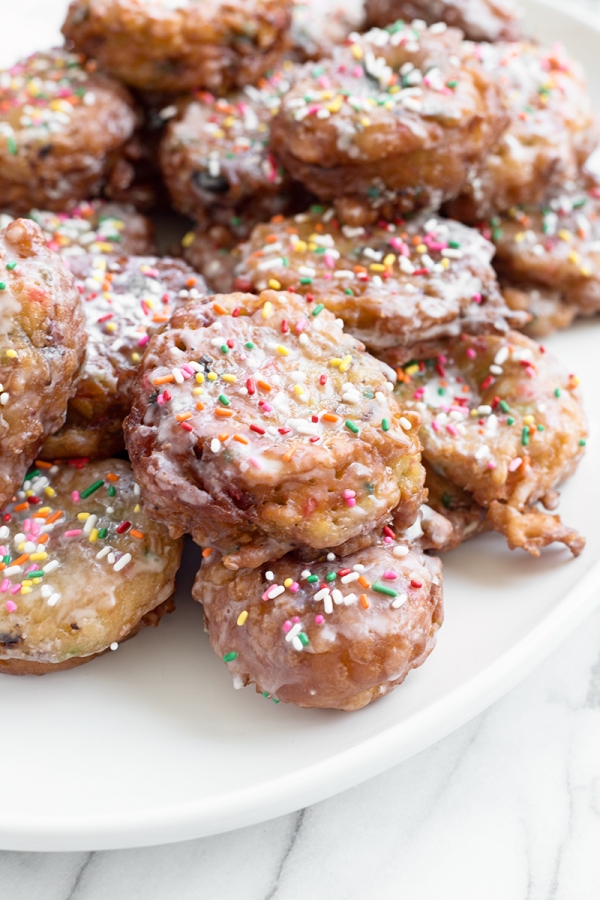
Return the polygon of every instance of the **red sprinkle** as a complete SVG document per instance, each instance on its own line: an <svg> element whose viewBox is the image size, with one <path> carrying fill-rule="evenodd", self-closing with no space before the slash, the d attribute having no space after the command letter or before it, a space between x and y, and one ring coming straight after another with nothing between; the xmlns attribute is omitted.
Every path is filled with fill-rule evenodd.
<svg viewBox="0 0 600 900"><path fill-rule="evenodd" d="M393 538L391 539L395 539L396 536L394 531L388 526L384 526L383 531L384 535Z"/></svg>
<svg viewBox="0 0 600 900"><path fill-rule="evenodd" d="M116 532L120 535L125 533L131 526L132 523L129 521L124 521L116 528Z"/></svg>
<svg viewBox="0 0 600 900"><path fill-rule="evenodd" d="M182 428L187 431L190 432L194 429L193 428L188 422L184 421L179 423L181 428Z"/></svg>
<svg viewBox="0 0 600 900"><path fill-rule="evenodd" d="M422 582L415 579L411 579L410 586L415 589L419 589L423 586Z"/></svg>
<svg viewBox="0 0 600 900"><path fill-rule="evenodd" d="M246 382L246 386L249 395L252 395L256 393L256 386L254 381L252 378L248 378Z"/></svg>
<svg viewBox="0 0 600 900"><path fill-rule="evenodd" d="M480 387L481 390L485 390L489 387L494 383L494 378L492 375L488 375L481 384Z"/></svg>
<svg viewBox="0 0 600 900"><path fill-rule="evenodd" d="M257 425L252 424L248 427L253 431L260 435L264 435L266 430Z"/></svg>

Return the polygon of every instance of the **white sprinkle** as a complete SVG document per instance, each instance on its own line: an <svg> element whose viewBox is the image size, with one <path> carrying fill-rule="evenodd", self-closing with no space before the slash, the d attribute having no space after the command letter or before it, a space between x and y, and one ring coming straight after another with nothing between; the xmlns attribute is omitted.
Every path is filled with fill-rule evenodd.
<svg viewBox="0 0 600 900"><path fill-rule="evenodd" d="M129 553L127 553L119 559L114 565L114 571L120 571L127 566L132 559L132 555Z"/></svg>
<svg viewBox="0 0 600 900"><path fill-rule="evenodd" d="M3 573L4 576L11 576L14 574L19 574L22 570L21 566L12 565L6 568Z"/></svg>
<svg viewBox="0 0 600 900"><path fill-rule="evenodd" d="M54 606L58 601L61 597L61 594L59 592L55 592L48 598L47 602L49 606Z"/></svg>
<svg viewBox="0 0 600 900"><path fill-rule="evenodd" d="M404 430L411 430L412 428L412 424L406 417L402 416L399 421L401 426Z"/></svg>
<svg viewBox="0 0 600 900"><path fill-rule="evenodd" d="M119 645L117 642L112 642L110 645L110 649L111 651L115 651L118 649Z"/></svg>
<svg viewBox="0 0 600 900"><path fill-rule="evenodd" d="M328 594L324 599L324 612L327 614L331 614L333 610L333 604L331 595Z"/></svg>
<svg viewBox="0 0 600 900"><path fill-rule="evenodd" d="M320 601L325 599L325 597L329 596L330 592L329 588L325 587L317 592L314 596L314 601Z"/></svg>
<svg viewBox="0 0 600 900"><path fill-rule="evenodd" d="M2 392L0 395L0 404L3 406L7 404L10 398L10 396L8 392Z"/></svg>
<svg viewBox="0 0 600 900"><path fill-rule="evenodd" d="M495 375L499 375L503 374L503 370L501 366L495 364L491 364L489 368L490 372Z"/></svg>
<svg viewBox="0 0 600 900"><path fill-rule="evenodd" d="M309 343L309 339L307 335L305 333L301 333L298 339L300 345L304 346L308 344Z"/></svg>
<svg viewBox="0 0 600 900"><path fill-rule="evenodd" d="M499 349L494 358L494 363L499 366L503 365L503 363L507 360L509 355L509 351L507 346L504 346Z"/></svg>
<svg viewBox="0 0 600 900"><path fill-rule="evenodd" d="M107 557L107 560L110 565L114 564L116 560L115 554L114 553L109 551L109 553Z"/></svg>
<svg viewBox="0 0 600 900"><path fill-rule="evenodd" d="M300 639L296 636L292 639L292 645L296 651L302 651L303 649L303 645Z"/></svg>
<svg viewBox="0 0 600 900"><path fill-rule="evenodd" d="M265 573L265 577L267 581L273 581L274 579L274 574L272 571L268 571Z"/></svg>
<svg viewBox="0 0 600 900"><path fill-rule="evenodd" d="M60 565L59 561L55 559L56 560L51 560L48 564L44 565L43 569L45 574L51 573L57 569Z"/></svg>
<svg viewBox="0 0 600 900"><path fill-rule="evenodd" d="M310 576L311 573L310 570L304 569L306 570L303 570L300 577L303 579L305 579Z"/></svg>
<svg viewBox="0 0 600 900"><path fill-rule="evenodd" d="M401 594L394 599L391 604L391 608L397 609L403 605L407 601L408 597L407 594Z"/></svg>
<svg viewBox="0 0 600 900"><path fill-rule="evenodd" d="M85 534L90 534L94 527L98 519L98 516L92 513L88 518L85 523L84 530L83 528Z"/></svg>
<svg viewBox="0 0 600 900"><path fill-rule="evenodd" d="M267 595L268 599L272 600L279 596L285 592L285 587L280 585L274 585L268 589Z"/></svg>
<svg viewBox="0 0 600 900"><path fill-rule="evenodd" d="M213 438L211 441L210 448L212 452L216 454L220 451L221 447L221 443L217 438Z"/></svg>
<svg viewBox="0 0 600 900"><path fill-rule="evenodd" d="M302 629L301 623L295 623L288 633L286 634L285 638L286 642L292 642L297 635L299 634Z"/></svg>
<svg viewBox="0 0 600 900"><path fill-rule="evenodd" d="M357 572L361 573L360 572L364 571L365 567L363 564L355 564L353 567L353 571Z"/></svg>
<svg viewBox="0 0 600 900"><path fill-rule="evenodd" d="M334 589L331 595L336 605L342 604L344 598L342 592L338 589Z"/></svg>
<svg viewBox="0 0 600 900"><path fill-rule="evenodd" d="M348 584L358 580L360 574L356 572L351 572L341 578L341 584Z"/></svg>
<svg viewBox="0 0 600 900"><path fill-rule="evenodd" d="M357 598L357 595L353 593L349 593L351 594L346 595L344 599L344 604L345 606L349 606L356 602Z"/></svg>
<svg viewBox="0 0 600 900"><path fill-rule="evenodd" d="M10 532L7 526L1 526L0 529L0 540L2 540L8 537Z"/></svg>
<svg viewBox="0 0 600 900"><path fill-rule="evenodd" d="M180 369L174 367L171 371L175 381L177 384L181 384L184 382L184 378L182 373L181 373Z"/></svg>
<svg viewBox="0 0 600 900"><path fill-rule="evenodd" d="M134 486L134 495L138 497L141 495L141 490L140 486L136 483Z"/></svg>
<svg viewBox="0 0 600 900"><path fill-rule="evenodd" d="M334 553L330 552L327 555L327 561L331 562L335 561L336 557L336 556Z"/></svg>
<svg viewBox="0 0 600 900"><path fill-rule="evenodd" d="M409 549L406 546L398 545L393 549L393 555L398 558L403 558L409 553Z"/></svg>

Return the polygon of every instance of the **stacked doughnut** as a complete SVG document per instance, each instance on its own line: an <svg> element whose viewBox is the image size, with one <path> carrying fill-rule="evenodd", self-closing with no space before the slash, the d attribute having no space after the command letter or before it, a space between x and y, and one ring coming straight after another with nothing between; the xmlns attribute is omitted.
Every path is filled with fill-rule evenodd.
<svg viewBox="0 0 600 900"><path fill-rule="evenodd" d="M203 604L210 642L229 669L236 687L252 684L266 697L307 707L356 710L389 692L431 654L443 616L442 565L436 556L489 529L536 557L551 542L581 553L585 540L556 516L557 486L576 469L588 437L577 382L534 338L600 310L599 186L584 166L597 141L597 128L580 67L563 52L522 39L519 18L510 5L489 0L366 0L364 11L279 0L72 0L63 29L66 47L35 53L0 74L0 370L0 672L38 674L72 667L100 655L169 612L185 534L203 549L192 596ZM180 215L177 256L159 255L147 211L152 205Z"/></svg>

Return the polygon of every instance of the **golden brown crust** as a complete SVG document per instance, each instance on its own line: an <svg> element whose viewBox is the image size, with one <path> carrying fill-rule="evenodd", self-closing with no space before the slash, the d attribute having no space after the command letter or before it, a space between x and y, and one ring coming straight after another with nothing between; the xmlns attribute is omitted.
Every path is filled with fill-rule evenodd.
<svg viewBox="0 0 600 900"><path fill-rule="evenodd" d="M0 674L4 674L16 676L32 675L39 676L72 669L91 661L111 651L110 646L101 652L84 657L76 657L57 663L46 663L22 659L0 659ZM169 598L141 619L121 641L121 643L134 637L145 627L157 628L163 615L172 613L176 608L172 598Z"/></svg>
<svg viewBox="0 0 600 900"><path fill-rule="evenodd" d="M341 330L331 314L317 306L308 314L305 300L297 295L268 291L258 296L233 294L191 304L174 314L169 329L152 337L139 371L135 404L125 424L126 444L148 508L177 534L189 531L197 542L230 555L225 563L242 567L246 547L253 566L297 546L334 547L378 527L398 505L415 516L420 501L423 475L415 430L418 418L404 417L390 394L389 370L364 352L363 346Z"/></svg>
<svg viewBox="0 0 600 900"><path fill-rule="evenodd" d="M169 538L167 529L139 510L139 491L128 463L118 459L86 464L82 462L52 466L37 461L14 502L3 508L0 541L3 561L0 565L0 659L55 665L93 656L130 635L142 619L172 596L181 554L181 542ZM154 622L160 611L145 622Z"/></svg>
<svg viewBox="0 0 600 900"><path fill-rule="evenodd" d="M69 264L84 302L88 340L86 359L76 390L69 403L65 424L59 431L46 439L39 457L49 460L81 457L105 459L122 451L124 447L122 423L130 408L131 402L127 389L129 378L141 359L150 335L169 319L172 312L189 300L206 293L205 283L180 259L129 256L125 257L84 255L70 258Z"/></svg>
<svg viewBox="0 0 600 900"><path fill-rule="evenodd" d="M85 355L86 342L85 319L80 297L73 278L58 255L47 248L41 229L31 221L18 219L0 231L0 264L2 272L0 301L0 506L5 504L20 486L28 465L35 457L45 437L59 429L64 422L68 402Z"/></svg>
<svg viewBox="0 0 600 900"><path fill-rule="evenodd" d="M424 458L435 471L471 496L474 503L489 510L488 521L508 536L511 546L522 546L536 556L546 527L545 543L562 540L576 555L584 541L552 517L539 515L533 508L538 501L555 506L554 489L574 471L584 451L586 432L585 418L580 404L576 376L567 374L553 358L525 336L512 332L508 337L486 336L472 338L465 336L450 344L445 355L427 363L408 366L405 379L396 389L401 404L418 411L423 417L421 432ZM501 515L500 506L511 508Z"/></svg>
<svg viewBox="0 0 600 900"><path fill-rule="evenodd" d="M121 84L95 71L95 64L82 65L81 57L61 49L37 53L4 71L8 86L0 89L0 207L23 215L34 207L61 211L71 204L99 194L118 162L123 146L133 134L138 119L130 94ZM44 89L36 96L35 85L41 81Z"/></svg>
<svg viewBox="0 0 600 900"><path fill-rule="evenodd" d="M441 21L452 27L461 29L467 39L475 41L514 41L519 39L521 30L517 11L514 4L505 0L365 0L365 9L369 25L383 28L394 23L398 19L409 21L420 19L431 25Z"/></svg>
<svg viewBox="0 0 600 900"><path fill-rule="evenodd" d="M531 338L538 339L545 337L558 330L563 330L569 327L577 316L579 311L577 306L565 303L560 292L543 286L532 283L511 284L502 283L502 294L507 304L512 310L527 312L532 316L531 321L520 329Z"/></svg>
<svg viewBox="0 0 600 900"><path fill-rule="evenodd" d="M501 89L506 113L510 120L509 126L479 168L472 173L459 196L447 205L446 214L472 225L519 204L542 202L550 187L555 186L560 190L565 181L576 178L579 170L595 147L598 137L598 127L581 66L567 55L559 44L550 49L528 42L492 45L488 44L473 45L473 52Z"/></svg>
<svg viewBox="0 0 600 900"><path fill-rule="evenodd" d="M209 0L199 3L182 0L177 4L153 0L75 0L71 4L62 30L66 38L72 41L77 49L98 60L104 69L130 85L148 91L180 92L200 87L217 92L255 82L279 60L291 22L291 0Z"/></svg>
<svg viewBox="0 0 600 900"><path fill-rule="evenodd" d="M321 206L287 219L281 219L255 227L247 244L240 246L235 285L237 289L260 291L270 286L297 292L315 304L320 303L344 321L345 328L374 352L394 347L403 355L403 362L413 357L415 344L430 345L460 333L507 332L507 317L513 326L525 320L518 313L514 319L502 299L491 263L494 247L477 232L453 221L425 214L409 221L383 222L367 228L342 226L331 208Z"/></svg>
<svg viewBox="0 0 600 900"><path fill-rule="evenodd" d="M202 565L192 593L204 606L206 626L214 651L226 661L237 688L253 682L257 690L278 700L311 708L358 709L383 696L403 681L410 670L422 664L434 647L436 634L443 620L441 565L438 559L427 558L403 543L390 540L386 543L382 540L344 559L325 553L305 563L290 555L256 569L231 573L218 558Z"/></svg>
<svg viewBox="0 0 600 900"><path fill-rule="evenodd" d="M441 532L434 544L436 552L447 552L457 547L465 541L489 529L491 525L487 518L487 510L475 502L472 495L455 484L449 479L437 473L430 464L424 462L426 473L426 487L428 494L427 505L443 517L450 527L445 533Z"/></svg>
<svg viewBox="0 0 600 900"><path fill-rule="evenodd" d="M313 64L307 64L296 77L272 125L271 142L274 151L290 174L321 198L329 200L352 194L367 200L375 207L391 198L398 204L402 201L407 209L435 204L456 195L472 169L496 141L506 122L498 90L472 55L464 62L465 48L458 31L439 26L426 30L414 24L389 31L376 29L363 36L352 34L349 45L335 51L333 59L320 62L317 75Z"/></svg>

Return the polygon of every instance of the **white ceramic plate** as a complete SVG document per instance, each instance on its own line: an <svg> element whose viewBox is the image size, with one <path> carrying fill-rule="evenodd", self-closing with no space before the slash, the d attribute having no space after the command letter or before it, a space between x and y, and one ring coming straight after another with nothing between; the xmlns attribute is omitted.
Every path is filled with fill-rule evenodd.
<svg viewBox="0 0 600 900"><path fill-rule="evenodd" d="M537 561L520 552L510 553L499 536L487 535L451 554L445 561L446 621L431 659L392 695L360 712L350 714L296 709L262 699L251 689L234 692L226 667L211 651L202 628L202 609L190 600L189 589L197 563L197 551L191 547L175 614L115 652L80 669L42 678L0 678L1 756L4 788L0 810L0 848L23 850L74 850L114 848L182 840L248 825L308 805L381 772L448 734L512 687L564 639L600 602L600 528L600 440L600 320L583 324L546 342L570 370L581 375L592 432L586 459L562 493L561 512L565 521L588 536L587 551L573 562L566 550L550 549ZM23 0L2 16L1 64L55 41L65 4L60 0ZM537 0L527 4L532 32L546 41L562 40L584 62L592 85L600 85L600 26Z"/></svg>

